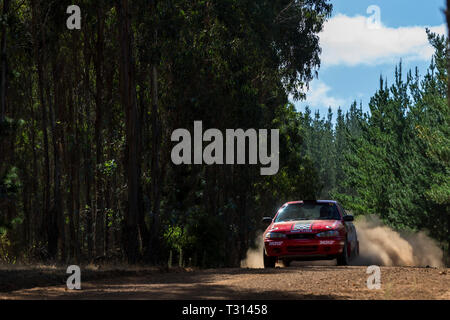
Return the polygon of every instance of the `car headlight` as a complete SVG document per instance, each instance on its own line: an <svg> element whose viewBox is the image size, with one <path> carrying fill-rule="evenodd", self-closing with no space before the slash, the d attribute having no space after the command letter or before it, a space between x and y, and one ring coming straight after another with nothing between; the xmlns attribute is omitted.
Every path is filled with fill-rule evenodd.
<svg viewBox="0 0 450 320"><path fill-rule="evenodd" d="M329 230L331 231L327 231L319 233L315 236L319 237L332 237L339 236L339 232L335 230Z"/></svg>
<svg viewBox="0 0 450 320"><path fill-rule="evenodd" d="M286 234L277 232L268 232L265 237L267 239L273 239L286 238Z"/></svg>

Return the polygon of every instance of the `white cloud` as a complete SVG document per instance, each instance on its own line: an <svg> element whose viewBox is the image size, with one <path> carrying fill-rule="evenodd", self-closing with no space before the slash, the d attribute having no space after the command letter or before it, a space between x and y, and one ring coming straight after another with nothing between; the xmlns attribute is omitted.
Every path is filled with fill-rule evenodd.
<svg viewBox="0 0 450 320"><path fill-rule="evenodd" d="M334 110L337 110L339 106L343 107L348 103L347 99L343 99L331 96L329 92L333 89L322 81L316 79L310 83L310 87L306 95L306 100L301 102L302 105L308 105L311 109L322 108L326 108L330 107ZM299 108L300 102L296 102L297 109Z"/></svg>
<svg viewBox="0 0 450 320"><path fill-rule="evenodd" d="M321 58L323 67L335 65L345 65L354 66L359 64L374 65L385 63L398 63L400 58L407 61L414 60L430 60L434 51L428 42L425 30L425 26L414 26L391 28L381 25L376 29L369 27L367 23L367 17L363 16L350 17L340 14L338 14L325 23L323 32L319 35L322 52ZM447 31L444 24L439 26L429 27L431 31L443 34Z"/></svg>

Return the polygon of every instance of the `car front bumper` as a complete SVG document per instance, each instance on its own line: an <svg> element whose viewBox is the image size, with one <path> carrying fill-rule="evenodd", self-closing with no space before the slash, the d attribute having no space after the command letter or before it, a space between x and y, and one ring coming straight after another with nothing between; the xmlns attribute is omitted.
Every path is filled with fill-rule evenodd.
<svg viewBox="0 0 450 320"><path fill-rule="evenodd" d="M344 246L344 240L340 237L332 237L334 238L312 239L265 239L264 243L267 256L275 256L279 258L309 258L313 259L315 258L319 259L337 255L343 252L342 251Z"/></svg>

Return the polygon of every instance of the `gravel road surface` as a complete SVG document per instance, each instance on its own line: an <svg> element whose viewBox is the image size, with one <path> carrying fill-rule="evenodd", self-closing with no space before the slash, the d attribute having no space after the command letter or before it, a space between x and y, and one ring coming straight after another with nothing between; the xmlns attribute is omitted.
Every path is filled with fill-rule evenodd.
<svg viewBox="0 0 450 320"><path fill-rule="evenodd" d="M175 269L168 272L159 270L121 271L82 271L82 290L67 290L65 284L67 277L62 270L40 271L17 270L10 272L0 269L0 299L445 299L450 300L450 268L385 267L381 267L381 289L367 289L367 267L361 266L307 265L294 262L290 268L256 269L232 268L197 270Z"/></svg>

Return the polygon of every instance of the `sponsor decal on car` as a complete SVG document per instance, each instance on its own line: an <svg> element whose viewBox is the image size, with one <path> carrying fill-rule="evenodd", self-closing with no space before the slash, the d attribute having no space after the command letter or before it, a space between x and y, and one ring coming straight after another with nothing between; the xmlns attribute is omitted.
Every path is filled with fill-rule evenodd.
<svg viewBox="0 0 450 320"><path fill-rule="evenodd" d="M324 245L329 245L334 244L335 241L333 240L321 240L319 243L319 244Z"/></svg>
<svg viewBox="0 0 450 320"><path fill-rule="evenodd" d="M271 241L273 242L269 242L269 246L276 246L276 245L278 246L283 244L283 241Z"/></svg>
<svg viewBox="0 0 450 320"><path fill-rule="evenodd" d="M307 224L302 223L298 223L294 225L291 231L292 232L311 232L312 230L312 225L311 223Z"/></svg>

